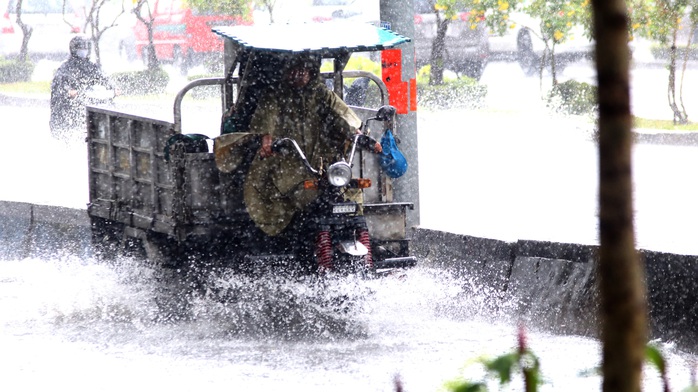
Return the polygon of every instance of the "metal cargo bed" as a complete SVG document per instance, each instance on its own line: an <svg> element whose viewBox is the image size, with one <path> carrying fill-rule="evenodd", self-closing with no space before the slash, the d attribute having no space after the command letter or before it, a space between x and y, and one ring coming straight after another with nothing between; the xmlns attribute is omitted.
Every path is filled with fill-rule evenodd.
<svg viewBox="0 0 698 392"><path fill-rule="evenodd" d="M222 173L216 167L213 152L185 153L173 151L170 161L166 159L165 150L169 139L177 134L174 123L96 107L87 107L88 127L89 197L88 215L120 223L135 230L159 232L183 241L193 236L205 238L216 233L241 231L250 224L242 199L239 175ZM380 241L397 241L406 238L405 226L406 212L413 204L389 202L392 187L388 178L380 175L377 157L372 154L360 154L359 164L353 168L355 175L380 179L372 187L364 190L365 213L373 239ZM375 110L364 108L353 108L363 120L375 114Z"/></svg>

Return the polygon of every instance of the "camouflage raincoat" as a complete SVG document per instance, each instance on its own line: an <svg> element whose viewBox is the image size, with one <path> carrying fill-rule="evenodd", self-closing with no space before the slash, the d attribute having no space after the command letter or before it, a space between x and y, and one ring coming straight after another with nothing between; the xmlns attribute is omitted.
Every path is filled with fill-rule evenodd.
<svg viewBox="0 0 698 392"><path fill-rule="evenodd" d="M339 160L356 131L361 126L361 120L339 97L327 88L319 78L314 78L303 88L291 88L282 84L277 90L271 88L260 102L250 123L250 132L260 134L269 134L275 139L286 137L295 139L314 168L325 167ZM268 158L262 159L257 155L250 167L244 188L244 200L249 214L258 227L268 235L275 236L282 232L289 224L295 215L317 197L317 190L304 189L303 181L314 178L303 165L295 152L284 155L276 154Z"/></svg>

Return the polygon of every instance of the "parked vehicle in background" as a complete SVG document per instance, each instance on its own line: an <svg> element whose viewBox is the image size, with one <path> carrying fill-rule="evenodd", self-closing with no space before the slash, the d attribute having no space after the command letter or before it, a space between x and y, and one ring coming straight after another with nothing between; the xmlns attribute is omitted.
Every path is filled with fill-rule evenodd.
<svg viewBox="0 0 698 392"><path fill-rule="evenodd" d="M540 63L546 50L540 27L540 20L522 13L512 12L510 16L511 26L504 35L490 34L489 39L489 51L492 59L518 61L525 74L530 76L538 73L540 69ZM575 26L566 41L556 45L554 50L556 69L559 73L567 64L584 59L590 59L594 51L594 43L584 35L584 30L582 26ZM549 62L550 52L546 54Z"/></svg>
<svg viewBox="0 0 698 392"><path fill-rule="evenodd" d="M446 32L445 43L445 68L458 72L475 79L480 79L489 58L489 46L487 29L484 23L478 23L473 27L473 22L469 20L469 11L464 9L457 12L457 18L450 21ZM429 0L415 0L415 35L413 40L415 47L417 67L429 64L430 60L433 42L437 32L437 19Z"/></svg>
<svg viewBox="0 0 698 392"><path fill-rule="evenodd" d="M63 0L23 0L21 18L23 23L32 27L32 33L28 45L29 56L35 58L52 58L61 59L67 57L69 41L78 33L80 33L85 23L84 8L76 1L66 0L64 16ZM19 54L23 38L22 30L16 21L17 17L16 10L17 0L0 0L0 8L3 12L0 22L0 56L11 58Z"/></svg>
<svg viewBox="0 0 698 392"><path fill-rule="evenodd" d="M217 26L243 25L252 24L252 8L247 15L238 15L203 13L189 7L185 0L155 0L150 3L154 20L153 27L153 36L156 55L159 60L172 62L186 70L192 65L200 63L208 56L220 56L223 50L223 41L212 32L211 28ZM136 52L143 60L147 59L148 33L146 25L139 20L134 27ZM148 19L148 15L143 16Z"/></svg>
<svg viewBox="0 0 698 392"><path fill-rule="evenodd" d="M465 9L458 12L458 18L450 21L446 35L445 67L452 70L476 79L480 78L488 61L489 55L487 30L484 23L478 23L474 29L469 19L469 13ZM310 13L309 20L320 22L336 19L347 19L378 24L380 20L379 0L313 0ZM415 34L413 39L416 55L416 61L418 68L430 63L433 42L437 32L436 17L433 9L428 0L415 0Z"/></svg>
<svg viewBox="0 0 698 392"><path fill-rule="evenodd" d="M367 22L375 22L379 20L379 2L376 0L312 0L311 16L311 20L315 22L320 22L329 21L335 19L355 19Z"/></svg>

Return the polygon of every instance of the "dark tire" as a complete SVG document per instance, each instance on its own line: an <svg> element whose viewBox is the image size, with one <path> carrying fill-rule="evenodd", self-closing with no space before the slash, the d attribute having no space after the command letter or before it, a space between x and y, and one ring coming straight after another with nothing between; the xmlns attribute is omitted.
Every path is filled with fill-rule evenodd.
<svg viewBox="0 0 698 392"><path fill-rule="evenodd" d="M173 49L173 66L178 69L182 75L188 74L189 62L187 58L189 56L184 54L179 46L175 46Z"/></svg>
<svg viewBox="0 0 698 392"><path fill-rule="evenodd" d="M128 61L135 61L137 56L135 47L133 43L127 40L123 40L119 42L119 54L121 58Z"/></svg>
<svg viewBox="0 0 698 392"><path fill-rule="evenodd" d="M91 239L93 254L96 258L109 261L114 259L118 255L122 254L122 243L124 236L124 228L122 224L102 218L91 216Z"/></svg>
<svg viewBox="0 0 698 392"><path fill-rule="evenodd" d="M563 73L565 69L569 64L569 62L567 61L556 59L555 64L555 71L558 76L562 73Z"/></svg>
<svg viewBox="0 0 698 392"><path fill-rule="evenodd" d="M517 60L523 71L526 76L532 76L539 72L540 68L540 60L533 50L532 41L529 31L522 31L517 38Z"/></svg>
<svg viewBox="0 0 698 392"><path fill-rule="evenodd" d="M182 260L180 260L182 253L180 251L179 244L173 239L162 233L148 232L146 237L142 242L145 256L152 265L167 267L180 267Z"/></svg>
<svg viewBox="0 0 698 392"><path fill-rule="evenodd" d="M334 247L330 232L326 231L319 231L316 236L315 247L314 253L317 261L317 267L320 272L332 271L342 275L357 274L363 277L367 277L372 272L373 266L370 239L368 236L368 231L363 228L366 234L365 241L360 239L360 242L365 243L369 250L369 254L362 256L353 256L339 251L335 245Z"/></svg>
<svg viewBox="0 0 698 392"><path fill-rule="evenodd" d="M461 72L466 76L473 79L478 80L481 78L485 68L485 61L474 61L472 62L468 62L463 65L462 66Z"/></svg>
<svg viewBox="0 0 698 392"><path fill-rule="evenodd" d="M150 51L150 47L148 46L144 46L141 52L141 55L143 63L147 68L148 65L148 60Z"/></svg>
<svg viewBox="0 0 698 392"><path fill-rule="evenodd" d="M201 56L195 59L194 53L190 53L190 58L191 66L197 65L202 62L206 70L211 73L223 73L223 58L221 54L215 53L209 53Z"/></svg>
<svg viewBox="0 0 698 392"><path fill-rule="evenodd" d="M140 259L147 259L147 253L145 245L140 235L136 238L126 234L126 228L124 224L103 218L92 216L91 218L91 239L94 257L106 261L113 261L118 257L128 257Z"/></svg>

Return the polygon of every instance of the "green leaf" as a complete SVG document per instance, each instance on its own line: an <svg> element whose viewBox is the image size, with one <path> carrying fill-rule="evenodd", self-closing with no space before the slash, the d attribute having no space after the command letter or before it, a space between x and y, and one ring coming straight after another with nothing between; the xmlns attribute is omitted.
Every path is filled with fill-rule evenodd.
<svg viewBox="0 0 698 392"><path fill-rule="evenodd" d="M497 372L501 384L507 383L511 381L511 375L513 367L517 364L518 360L518 354L514 353L510 353L496 358L490 362L485 363L486 368L490 371Z"/></svg>
<svg viewBox="0 0 698 392"><path fill-rule="evenodd" d="M479 383L463 382L463 383L451 387L451 392L487 392L487 386L483 383Z"/></svg>
<svg viewBox="0 0 698 392"><path fill-rule="evenodd" d="M666 370L666 365L665 360L660 350L656 346L652 345L647 345L645 350L645 354L647 361L651 363L658 370L661 375L665 374Z"/></svg>

